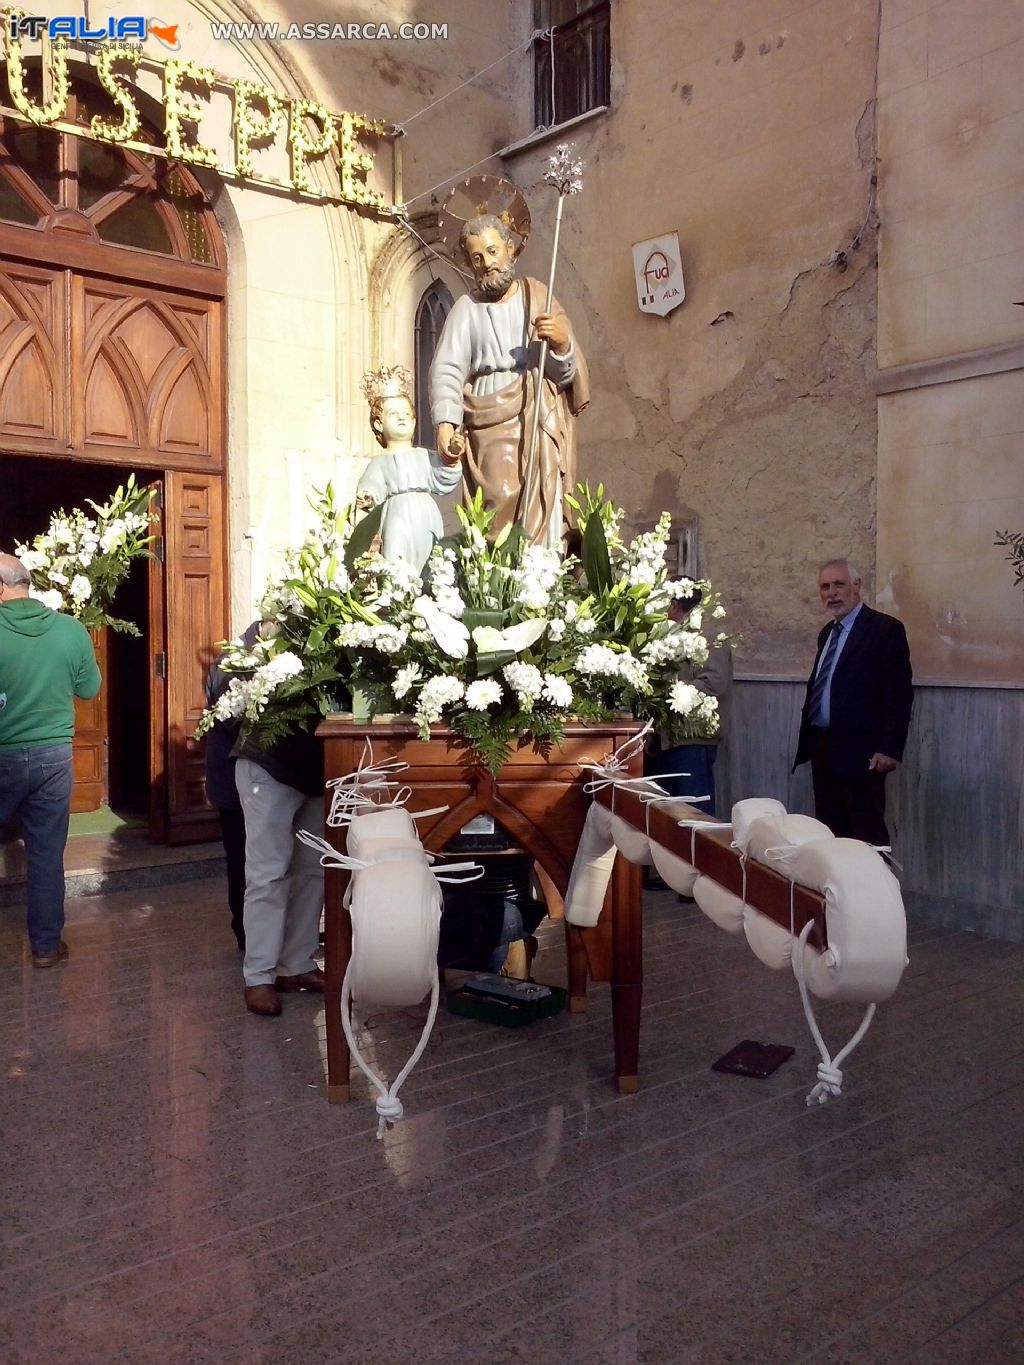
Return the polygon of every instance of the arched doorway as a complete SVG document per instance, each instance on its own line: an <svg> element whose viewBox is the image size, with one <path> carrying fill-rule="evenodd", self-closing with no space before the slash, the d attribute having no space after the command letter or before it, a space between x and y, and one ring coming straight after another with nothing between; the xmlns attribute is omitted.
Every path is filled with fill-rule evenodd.
<svg viewBox="0 0 1024 1365"><path fill-rule="evenodd" d="M208 199L195 179L180 165L47 128L0 121L0 450L7 492L0 500L0 544L37 533L56 508L104 498L129 471L156 487L161 518L156 557L128 589L135 613L145 616L142 653L132 658L118 640L110 644L105 701L94 715L82 714L75 757L78 804L144 785L152 835L177 842L202 836L213 828L204 798L201 752L191 738L203 706L203 676L214 646L227 632L225 549L225 249ZM84 126L106 103L85 78L78 78L66 119Z"/></svg>

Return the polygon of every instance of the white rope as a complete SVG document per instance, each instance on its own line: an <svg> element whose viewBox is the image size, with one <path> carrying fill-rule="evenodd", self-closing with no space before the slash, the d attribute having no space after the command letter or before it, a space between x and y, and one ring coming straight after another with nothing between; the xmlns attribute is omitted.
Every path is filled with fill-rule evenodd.
<svg viewBox="0 0 1024 1365"><path fill-rule="evenodd" d="M304 844L320 853L320 865L325 868L334 868L354 872L361 870L370 865L366 862L338 852L327 840L304 829L299 829L295 837Z"/></svg>
<svg viewBox="0 0 1024 1365"><path fill-rule="evenodd" d="M342 1026L354 1060L378 1093L376 1108L378 1116L377 1139L382 1139L389 1124L393 1124L403 1117L404 1109L402 1103L398 1098L398 1091L420 1058L426 1046L436 1018L440 993L439 972L435 969L428 1015L419 1040L413 1052L390 1087L376 1074L362 1056L355 1038L350 1015L350 995L349 976L351 969L351 961L342 982L341 1003Z"/></svg>
<svg viewBox="0 0 1024 1365"><path fill-rule="evenodd" d="M475 81L481 76L512 56L529 48L537 38L547 34L542 31L535 31L530 34L529 38L505 52L489 64L462 82L404 120L402 124L396 125L404 130L408 128L408 125L444 101Z"/></svg>
<svg viewBox="0 0 1024 1365"><path fill-rule="evenodd" d="M903 866L893 855L891 845L871 845L872 848L881 855L885 855L885 861L891 868L895 868L899 872L903 872Z"/></svg>
<svg viewBox="0 0 1024 1365"><path fill-rule="evenodd" d="M689 862L692 867L696 867L695 854L695 834L698 829L705 831L720 829L732 829L732 822L721 822L709 820L699 820L685 819L677 822L678 827L689 828L691 833L690 857Z"/></svg>
<svg viewBox="0 0 1024 1365"><path fill-rule="evenodd" d="M830 1098L837 1098L841 1094L843 1074L839 1064L855 1049L867 1032L875 1013L876 1006L873 1002L867 1008L861 1023L852 1038L835 1056L831 1057L819 1029L810 1000L805 980L804 957L806 942L815 923L812 918L805 924L799 939L799 954L796 964L796 977L807 1022L820 1054L821 1060L817 1069L817 1082L805 1099L808 1106L826 1104Z"/></svg>
<svg viewBox="0 0 1024 1365"><path fill-rule="evenodd" d="M591 771L594 775L584 785L583 791L592 795L606 787L622 785L626 789L641 789L649 791L654 784L651 778L630 778L625 775L631 761L643 751L648 736L653 728L653 721L648 720L642 729L621 744L614 752L607 754L599 761L584 759L579 762L580 769ZM657 794L662 794L661 789L657 789Z"/></svg>
<svg viewBox="0 0 1024 1365"><path fill-rule="evenodd" d="M414 236L423 248L437 259L460 275L466 282L475 282L475 278L471 272L459 266L456 262L435 249L431 244L427 242L406 217L399 216L397 220L399 226L403 227ZM485 159L492 160L492 156Z"/></svg>
<svg viewBox="0 0 1024 1365"><path fill-rule="evenodd" d="M374 763L371 741L367 738L357 768L343 777L331 779L325 786L335 788L327 823L333 827L350 824L360 812L387 807L404 807L412 795L412 787L398 783L395 779L397 774L409 770L409 762L395 758ZM445 806L408 813L413 820L444 813L449 807ZM384 794L388 799L375 799L374 794Z"/></svg>

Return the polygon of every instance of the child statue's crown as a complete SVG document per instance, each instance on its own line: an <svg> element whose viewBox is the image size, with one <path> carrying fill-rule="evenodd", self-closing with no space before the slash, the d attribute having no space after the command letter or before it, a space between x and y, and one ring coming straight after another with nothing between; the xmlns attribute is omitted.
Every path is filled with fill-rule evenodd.
<svg viewBox="0 0 1024 1365"><path fill-rule="evenodd" d="M364 374L361 385L364 396L371 407L387 398L404 397L412 402L413 377L409 369L401 365L381 366Z"/></svg>

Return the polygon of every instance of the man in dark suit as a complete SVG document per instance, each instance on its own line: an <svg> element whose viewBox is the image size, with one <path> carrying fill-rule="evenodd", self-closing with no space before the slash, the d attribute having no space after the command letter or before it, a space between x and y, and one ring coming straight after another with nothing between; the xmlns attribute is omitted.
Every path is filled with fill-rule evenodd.
<svg viewBox="0 0 1024 1365"><path fill-rule="evenodd" d="M890 841L884 817L886 775L897 767L903 756L912 706L912 675L907 638L902 622L868 607L860 600L861 578L847 559L826 562L819 571L819 593L823 606L833 619L818 635L816 660L808 680L794 767L810 759L817 817L838 836L858 838L874 845L887 846Z"/></svg>

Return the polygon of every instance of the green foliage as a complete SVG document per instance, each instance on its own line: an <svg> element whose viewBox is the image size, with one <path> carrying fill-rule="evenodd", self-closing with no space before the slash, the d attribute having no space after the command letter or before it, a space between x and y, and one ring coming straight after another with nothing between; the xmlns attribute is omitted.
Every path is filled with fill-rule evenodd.
<svg viewBox="0 0 1024 1365"><path fill-rule="evenodd" d="M234 715L264 744L326 712L344 691L365 693L372 713L408 713L424 737L438 724L449 725L493 772L498 770L517 744L561 744L568 719L601 721L625 713L697 736L713 735L717 727L716 703L691 685L676 682L682 666L693 677L707 658L709 644L701 621L723 615L710 585L702 583L703 611L687 608L679 621L668 617L672 599L691 597L694 583L669 583L664 562L670 518L625 544L619 532L622 512L582 484L571 500L582 532L582 561L529 543L521 527L511 525L492 535L494 516L479 493L459 511L460 533L435 546L423 578L402 561L390 563L369 548L373 537L356 537L348 509L337 509L330 486L311 500L317 520L269 586L262 605L267 635L253 650L231 646L224 668L237 676L200 728Z"/></svg>
<svg viewBox="0 0 1024 1365"><path fill-rule="evenodd" d="M372 508L361 521L356 524L349 537L344 556L346 566L351 573L358 558L369 551L375 537L379 534L385 507L383 503Z"/></svg>
<svg viewBox="0 0 1024 1365"><path fill-rule="evenodd" d="M154 489L138 487L134 474L102 505L86 499L96 514L94 518L77 508L68 513L61 509L54 514L46 531L36 536L30 544L15 546L16 553L30 570L35 594L53 608L74 616L88 629L108 628L137 636L141 633L135 623L112 615L110 609L119 586L125 580L135 559L151 557L151 524L156 514L149 510Z"/></svg>
<svg viewBox="0 0 1024 1365"><path fill-rule="evenodd" d="M1014 584L1024 586L1024 533L1003 531L998 533L994 545L1005 548L1009 551L1005 557L1010 562L1014 569Z"/></svg>
<svg viewBox="0 0 1024 1365"><path fill-rule="evenodd" d="M564 716L552 710L536 709L528 713L520 709L510 714L492 715L464 710L456 713L451 720L452 728L466 740L479 760L496 776L514 750L531 744L540 749L547 745L560 745L564 740Z"/></svg>

